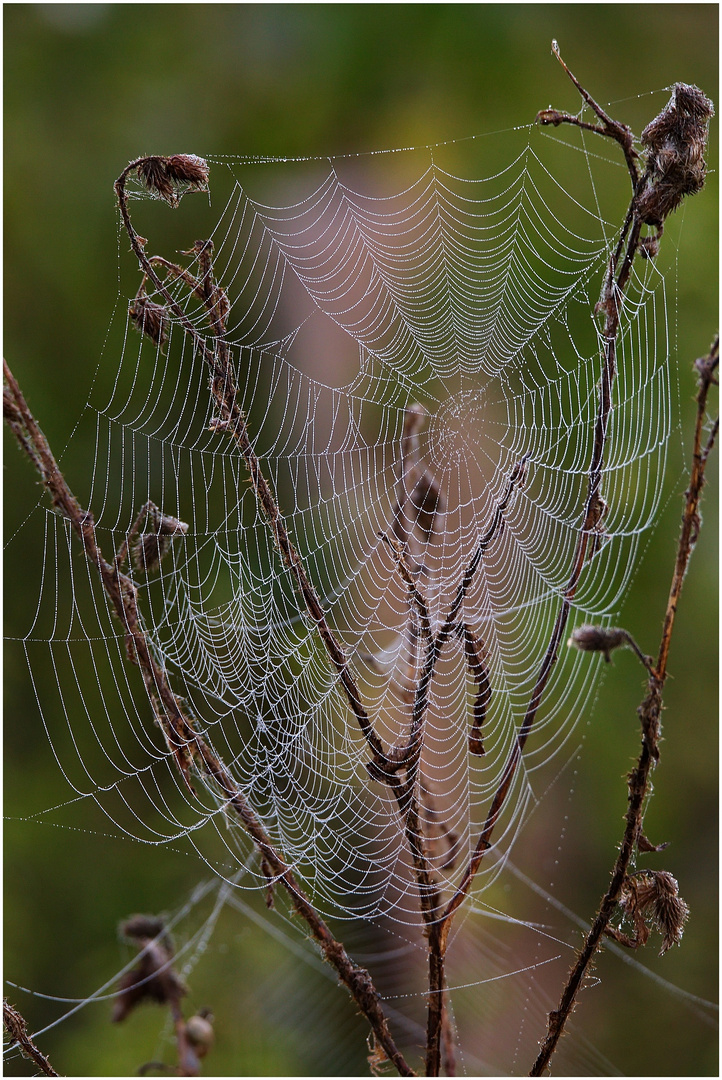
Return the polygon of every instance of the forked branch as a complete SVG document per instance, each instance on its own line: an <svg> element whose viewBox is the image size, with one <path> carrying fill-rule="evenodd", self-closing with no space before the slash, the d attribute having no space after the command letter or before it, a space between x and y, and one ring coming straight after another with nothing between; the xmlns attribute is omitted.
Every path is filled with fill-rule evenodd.
<svg viewBox="0 0 722 1080"><path fill-rule="evenodd" d="M589 124L574 116L551 109L539 113L536 120L543 125L571 124L614 139L622 148L632 184L632 197L607 271L597 311L604 315L602 364L592 450L583 518L562 600L523 720L517 733L469 863L431 936L430 947L437 960L432 966L427 1051L427 1073L431 1065L437 1068L444 1010L444 959L451 921L469 893L511 789L527 739L532 730L561 645L588 553L598 545L600 525L607 508L602 493L605 445L612 406L612 391L617 369L616 354L623 301L637 253L652 259L657 253L665 217L679 205L684 195L699 191L705 178L704 152L712 103L696 88L677 83L668 107L644 129L641 140L646 152L646 168L640 176L632 130L609 117L564 64L555 41L552 50L581 95L602 123ZM642 238L644 224L656 228L655 237ZM648 707L649 723L653 725L654 694Z"/></svg>
<svg viewBox="0 0 722 1080"><path fill-rule="evenodd" d="M293 908L306 922L325 959L336 969L338 975L371 1025L375 1038L401 1075L415 1075L394 1042L378 995L368 972L352 962L341 943L336 940L299 885L292 871L275 848L268 833L225 765L198 731L181 700L174 693L165 670L157 662L142 626L137 603L137 588L115 560L110 564L106 561L98 544L92 514L81 507L68 485L8 366L4 362L4 415L7 423L37 469L56 509L67 518L80 541L87 558L97 569L114 612L124 630L128 657L140 667L146 690L169 746L177 750L176 759L185 763L181 768L185 778L191 762L221 793L229 809L234 812L272 873L288 894Z"/></svg>
<svg viewBox="0 0 722 1080"><path fill-rule="evenodd" d="M419 500L419 523L431 537L441 508L441 497L430 478L416 475L416 438L423 413L420 407L410 406L405 418L393 538L383 537L395 554L398 570L407 587L425 648L421 671L415 689L410 729L406 744L385 751L364 706L341 645L330 628L319 599L298 552L287 533L280 510L249 439L245 421L237 401L236 384L226 340L227 299L213 281L210 257L198 277L159 256L146 256L144 243L137 235L130 220L125 184L133 170L152 190L155 168L147 163L157 159L138 159L125 168L115 185L123 221L146 280L150 280L165 301L165 311L177 321L201 353L211 370L211 389L220 414L211 426L233 437L247 465L258 498L285 563L292 574L343 687L350 704L374 757L367 767L371 776L387 784L398 803L417 881L421 910L429 934L430 965L442 975L431 978L432 985L443 976L443 961L434 940L442 903L441 893L427 855L418 782L430 688L441 649L455 632L461 607L485 552L503 530L504 514L516 489L522 487L526 476L527 457L516 462L486 533L481 537L460 582L446 618L436 635L432 630L428 607L407 560L409 532L406 517L407 488L413 484L412 502ZM200 335L157 272L163 269L170 280L181 281L204 303L215 339L211 345ZM438 1037L427 1060L427 1072L438 1074L440 1049ZM480 683L481 673L478 657L471 666L478 685L477 704L487 696ZM430 1017L443 1002L443 993L430 993ZM195 245L198 258L210 250L208 243ZM157 188L156 193L174 205L178 199ZM159 312L154 317L162 327L166 318Z"/></svg>
<svg viewBox="0 0 722 1080"><path fill-rule="evenodd" d="M34 1064L43 1074L50 1076L59 1076L47 1058L39 1049L28 1034L26 1020L5 998L3 1004L3 1022L6 1030L12 1041L11 1049L16 1045L22 1055Z"/></svg>

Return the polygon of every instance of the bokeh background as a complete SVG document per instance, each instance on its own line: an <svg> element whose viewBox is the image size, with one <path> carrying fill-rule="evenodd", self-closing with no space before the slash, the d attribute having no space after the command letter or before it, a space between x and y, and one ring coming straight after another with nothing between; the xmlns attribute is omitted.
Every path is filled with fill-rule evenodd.
<svg viewBox="0 0 722 1080"><path fill-rule="evenodd" d="M117 232L112 183L125 162L145 152L313 155L432 143L527 122L549 103L576 111L575 94L549 53L555 36L567 61L595 95L638 132L650 118L648 93L680 80L695 83L717 99L717 5L312 5L6 4L5 9L5 355L69 476L81 492L94 451L82 434L70 438L89 392L118 292ZM61 828L39 813L67 797L42 726L19 642L36 603L44 539L26 527L20 544L11 539L39 498L32 471L8 438L5 447L5 814L5 972L8 980L42 994L84 998L129 959L114 933L118 921L134 911L175 911L201 876L199 864L185 855L106 838L101 817ZM708 1000L717 993L717 460L706 493L703 525L680 607L666 698L663 753L646 822L649 836L672 843L665 859L693 912L683 945L660 961L652 945L640 960L679 987ZM226 910L192 976L192 1003L213 1005L220 1035L206 1073L222 1075L352 1073L365 1072L364 1029L344 995L256 925L248 913ZM620 661L604 682L586 738L563 855L565 905L590 917L608 880L626 809L624 776L637 749L635 714L641 684L638 669ZM640 977L607 953L596 966L601 983L583 997L573 1021L579 1042L589 1038L616 1070L635 1075L717 1075L717 1031L668 990ZM706 351L717 324L717 128L713 122L708 189L685 209L677 266L676 353L684 428L691 431L694 385L691 362ZM158 1042L164 1019L150 1007L121 1027L110 1026L108 1003L89 1006L42 1036L40 1042L61 1074L124 1075L170 1048ZM650 652L658 639L682 506L682 483L664 510L627 602L623 623ZM8 993L36 1031L64 1010L41 997L11 988ZM551 814L570 798L568 782L545 802ZM13 1059L6 1072L30 1076L30 1068ZM114 357L96 375L111 380Z"/></svg>

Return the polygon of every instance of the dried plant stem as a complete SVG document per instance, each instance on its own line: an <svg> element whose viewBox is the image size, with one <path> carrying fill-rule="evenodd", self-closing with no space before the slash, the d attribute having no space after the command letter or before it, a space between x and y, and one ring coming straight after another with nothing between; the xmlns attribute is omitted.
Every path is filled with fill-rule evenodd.
<svg viewBox="0 0 722 1080"><path fill-rule="evenodd" d="M617 262L621 253L623 236L611 263L605 294L606 315L604 333L605 343L594 436L594 443L583 522L577 539L570 576L563 593L562 601L523 721L517 733L472 855L461 879L433 930L430 947L437 958L432 970L427 1051L435 1063L439 1060L444 1006L444 960L452 919L468 894L487 850L497 821L507 800L526 742L534 724L548 681L557 658L586 558L589 542L599 518L600 496L604 448L611 406L611 391L616 371L616 341L619 328L619 310L623 293L629 279L634 256L639 243L640 225L635 222L628 237L626 250L621 266L617 271Z"/></svg>
<svg viewBox="0 0 722 1080"><path fill-rule="evenodd" d="M25 1058L32 1061L41 1072L49 1076L55 1076L59 1075L54 1069L45 1055L40 1051L27 1033L27 1024L22 1015L4 999L3 1004L3 1021L6 1029L13 1041Z"/></svg>
<svg viewBox="0 0 722 1080"><path fill-rule="evenodd" d="M698 508L705 477L706 464L718 433L718 418L714 422L706 442L702 445L708 393L718 366L719 342L716 338L707 357L697 362L699 385L692 466L686 495L676 559L663 627L656 668L649 676L646 696L638 709L642 732L642 747L636 764L628 778L628 805L624 835L614 867L609 887L603 898L589 933L565 984L558 1008L549 1014L547 1034L530 1072L531 1076L540 1076L548 1066L566 1022L574 1007L577 994L587 969L615 911L635 846L642 835L642 813L648 790L649 774L659 758L658 746L663 687L667 676L667 664L677 606L684 578L700 526Z"/></svg>
<svg viewBox="0 0 722 1080"><path fill-rule="evenodd" d="M69 487L7 364L4 362L4 413L9 426L36 466L57 510L67 518L80 540L87 558L97 568L116 615L125 630L128 657L140 667L145 686L169 745L190 756L198 769L220 789L228 805L236 814L274 875L286 890L294 909L307 923L326 960L332 965L371 1025L376 1039L401 1075L415 1075L394 1043L377 993L368 972L351 961L342 945L333 936L300 887L293 873L276 850L268 833L240 790L225 765L195 728L192 720L172 690L166 674L154 657L141 624L137 603L137 591L132 581L117 565L106 562L98 545L92 515L81 507Z"/></svg>
<svg viewBox="0 0 722 1080"><path fill-rule="evenodd" d="M301 559L289 536L277 503L249 439L244 417L237 401L237 389L230 361L230 355L216 316L212 320L218 343L215 349L210 348L158 275L153 263L158 262L177 277L174 266L156 257L151 259L145 254L144 247L130 219L125 188L127 177L148 159L140 158L128 164L115 183L121 216L133 250L146 276L164 298L168 308L199 351L211 371L211 388L220 413L215 425L217 430L225 430L236 442L246 462L257 497L271 528L276 544L304 600L308 613L317 627L331 662L337 671L344 691L361 730L375 756L384 759L383 745L375 732L361 699L357 684L349 668L345 652L330 628L317 594L307 575Z"/></svg>
<svg viewBox="0 0 722 1080"><path fill-rule="evenodd" d="M670 189L676 182L684 192L694 192L702 186L704 174L703 151L706 138L706 125L712 112L711 103L695 88L684 88L683 106L676 115L676 91L669 106L645 131L650 151L645 171L640 174L632 130L609 117L573 75L560 56L558 45L553 41L552 51L581 95L602 123L591 125L574 116L551 109L539 113L536 120L543 125L571 124L614 139L622 148L632 184L632 196L606 276L597 311L605 315L603 334L604 347L592 452L583 520L576 543L570 575L524 718L517 733L473 853L461 879L431 935L430 948L436 959L431 969L429 1021L427 1035L427 1073L431 1063L438 1068L444 1011L444 959L452 918L468 895L512 786L526 742L531 731L560 648L590 545L594 541L606 508L601 492L605 447L616 368L616 352L624 294L630 279L633 262L640 249L648 258L656 254L665 216L681 199L670 195ZM676 147L679 160L675 168L666 171L654 159L653 149L660 125ZM656 226L657 235L653 242L640 238L644 223ZM650 685L649 722L659 704ZM690 182L690 161L700 175ZM688 144L697 140L693 151Z"/></svg>
<svg viewBox="0 0 722 1080"><path fill-rule="evenodd" d="M374 756L374 774L388 784L399 805L418 887L422 917L427 927L435 919L441 903L438 885L429 864L414 778L402 784L392 769L388 769L389 759L362 702L357 684L351 672L343 649L329 626L319 598L307 574L302 560L287 532L281 512L252 446L244 417L237 402L237 391L228 348L225 339L225 323L216 316L217 304L211 316L212 327L216 335L216 350L210 349L156 273L153 266L161 265L176 278L181 278L198 293L194 280L178 268L157 257L148 258L130 220L125 189L126 177L139 166L138 160L127 166L115 184L122 218L134 252L147 278L152 281L165 300L168 307L197 346L211 370L211 389L220 414L213 428L226 431L235 441L247 465L253 486L284 562L293 576L310 616L316 625L330 660L337 672L351 708ZM415 416L406 435L411 438L420 418ZM204 278L211 279L208 269ZM419 761L416 754L414 769ZM427 611L427 628L430 634Z"/></svg>
<svg viewBox="0 0 722 1080"><path fill-rule="evenodd" d="M281 512L251 444L244 417L237 403L237 392L222 320L211 319L218 347L212 350L187 317L155 270L160 265L176 279L181 279L198 294L197 280L160 257L148 257L130 219L125 188L126 177L144 161L140 158L128 165L115 183L122 219L134 252L147 279L152 281L186 334L190 337L211 369L211 389L220 413L213 428L226 431L235 441L247 465L256 494L283 559L295 581L341 683L360 728L374 756L368 771L389 786L399 806L419 892L421 913L429 935L430 965L436 970L440 963L443 977L443 962L434 946L433 929L442 905L440 889L429 863L418 798L417 783L429 689L441 647L454 633L455 621L483 553L503 527L503 513L522 474L524 465L517 465L487 534L481 539L458 590L450 613L438 636L432 637L427 607L401 555L400 570L410 588L427 639L426 662L416 689L408 746L386 753L364 706L343 649L330 628L317 594L309 579L302 560L286 531ZM405 431L404 458L399 484L401 489L407 479L409 449L422 415L410 413ZM431 1066L434 1076L439 1072L439 1047L437 1039ZM440 1004L443 1012L443 996L431 994L434 1009ZM402 767L407 772L403 783L396 774Z"/></svg>

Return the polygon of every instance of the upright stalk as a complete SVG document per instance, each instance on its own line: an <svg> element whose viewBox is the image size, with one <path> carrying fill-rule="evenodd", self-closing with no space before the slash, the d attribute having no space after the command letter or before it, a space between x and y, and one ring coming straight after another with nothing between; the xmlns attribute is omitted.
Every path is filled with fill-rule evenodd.
<svg viewBox="0 0 722 1080"><path fill-rule="evenodd" d="M186 760L190 756L195 766L221 793L228 807L234 812L275 878L287 892L294 910L305 920L324 957L335 969L370 1024L376 1040L401 1075L415 1075L394 1042L379 997L368 972L352 962L341 943L336 940L301 888L293 872L275 848L269 835L225 765L195 727L182 702L173 691L165 671L156 660L143 629L137 604L137 590L131 579L121 571L116 562L107 563L97 542L94 520L90 512L83 509L70 489L8 365L4 362L4 417L9 426L37 469L56 509L67 518L80 541L85 555L98 571L106 593L125 632L128 658L139 666L149 699L169 745L178 749L177 759Z"/></svg>
<svg viewBox="0 0 722 1080"><path fill-rule="evenodd" d="M649 788L649 776L659 757L660 720L662 708L662 693L667 674L667 663L679 596L699 528L698 506L705 479L706 464L718 433L718 418L714 422L703 447L702 438L709 390L714 381L719 359L719 342L717 337L707 357L697 362L699 382L693 456L675 563L662 632L656 667L649 675L646 696L637 710L641 722L642 744L637 763L628 778L628 802L623 839L615 862L609 887L603 897L596 916L564 986L558 1008L549 1014L547 1032L530 1072L531 1076L540 1076L548 1066L576 1001L584 976L617 907L635 847L641 850L655 850L642 832L642 814Z"/></svg>

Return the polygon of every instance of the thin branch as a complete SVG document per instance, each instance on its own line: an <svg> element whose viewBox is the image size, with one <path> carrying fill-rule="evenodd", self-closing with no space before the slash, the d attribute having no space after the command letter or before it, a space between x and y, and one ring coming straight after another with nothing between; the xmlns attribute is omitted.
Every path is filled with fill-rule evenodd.
<svg viewBox="0 0 722 1080"><path fill-rule="evenodd" d="M680 203L673 186L691 193L702 188L705 165L702 158L712 106L701 91L678 84L668 107L646 128L642 138L648 152L646 172L639 176L631 129L610 118L565 66L555 41L552 50L585 101L601 120L603 126L590 129L616 140L623 149L632 185L632 197L609 265L597 311L604 314L602 365L592 451L583 519L575 548L570 575L524 718L517 733L475 847L465 871L430 938L430 949L439 956L433 966L434 980L430 985L430 1003L437 999L432 1023L431 1004L427 1037L427 1069L430 1059L438 1067L443 1014L443 960L453 917L468 895L512 786L525 745L534 724L558 654L589 549L598 543L600 524L606 509L601 489L604 466L604 450L612 404L612 389L616 373L616 348L623 300L636 254L641 250L645 257L655 257L665 216ZM547 109L536 117L540 125L565 123L586 127L577 117ZM657 156L658 144L663 136L677 153L675 163ZM642 224L657 226L655 242L641 241Z"/></svg>
<svg viewBox="0 0 722 1080"><path fill-rule="evenodd" d="M401 1075L415 1075L396 1046L390 1033L378 994L367 971L353 963L301 889L292 871L275 848L269 835L222 761L198 731L179 698L174 694L165 671L156 661L141 624L137 603L137 590L131 579L115 564L106 563L98 544L92 514L82 509L69 487L7 364L4 362L4 395L6 420L22 447L30 446L29 456L36 466L56 508L69 520L90 562L97 567L106 593L125 632L128 658L139 666L150 699L169 745L178 746L204 776L219 788L229 807L234 811L275 877L287 891L294 909L307 923L326 960L333 966L370 1024L377 1040Z"/></svg>
<svg viewBox="0 0 722 1080"><path fill-rule="evenodd" d="M249 470L254 488L285 564L293 576L310 616L315 623L332 664L336 669L352 710L374 756L367 766L370 775L384 781L394 794L404 821L404 830L410 851L418 888L422 915L427 925L434 921L441 904L439 888L428 859L415 784L416 758L405 782L399 780L362 702L357 684L351 672L343 649L328 625L320 600L307 575L302 559L287 533L280 510L249 439L245 419L237 403L237 392L223 325L217 335L217 349L211 351L153 268L154 259L149 259L132 225L128 209L125 182L131 171L144 172L144 158L128 165L115 184L122 218L134 251L147 278L152 281L183 328L198 347L211 370L211 389L220 414L211 426L216 430L227 432L236 442ZM419 409L409 409L405 419L403 457L399 479L399 497L405 485L415 457L414 440L422 415ZM179 277L172 264L162 261L164 267L172 276ZM204 277L210 278L210 263Z"/></svg>
<svg viewBox="0 0 722 1080"><path fill-rule="evenodd" d="M572 1009L586 971L617 907L635 846L645 850L649 844L642 831L642 814L649 786L649 775L659 759L660 720L662 708L662 692L667 675L667 663L678 602L684 578L700 527L698 507L705 480L706 463L717 436L718 422L716 418L704 447L701 440L706 417L707 398L719 360L719 339L715 338L708 357L697 361L699 385L692 466L682 519L682 525L660 644L656 670L649 676L646 696L638 709L642 732L642 747L636 764L628 778L628 805L625 830L608 889L603 898L594 921L565 985L558 1008L549 1014L547 1034L529 1075L538 1076L547 1068Z"/></svg>
<svg viewBox="0 0 722 1080"><path fill-rule="evenodd" d="M539 112L536 119L539 124L557 126L564 123L573 125L613 139L622 147L633 187L636 188L639 178L637 166L638 155L634 148L634 135L629 127L612 119L592 97L569 69L561 56L557 41L552 40L552 52L586 103L601 121L601 125L592 124L582 121L579 117L550 108Z"/></svg>
<svg viewBox="0 0 722 1080"><path fill-rule="evenodd" d="M133 227L128 208L126 182L132 171L142 175L148 164L157 158L139 158L129 163L115 183L121 216L133 250L144 273L163 297L169 310L198 349L211 371L211 389L220 414L213 424L214 430L225 431L236 442L247 465L255 491L284 562L301 594L310 617L317 627L329 658L338 675L350 706L375 758L381 762L385 760L384 749L362 702L356 681L350 670L345 652L329 626L319 598L307 575L301 558L290 538L277 503L250 441L244 417L237 400L238 393L231 365L228 347L224 340L225 326L218 335L218 348L211 349L172 295L166 282L162 281L144 250L144 243ZM168 270L173 265L163 261L164 268Z"/></svg>
<svg viewBox="0 0 722 1080"><path fill-rule="evenodd" d="M5 1028L23 1056L34 1063L46 1076L59 1076L50 1063L47 1057L41 1052L27 1033L27 1024L22 1015L4 999L3 1004L3 1020ZM13 1046L7 1048L11 1050Z"/></svg>

